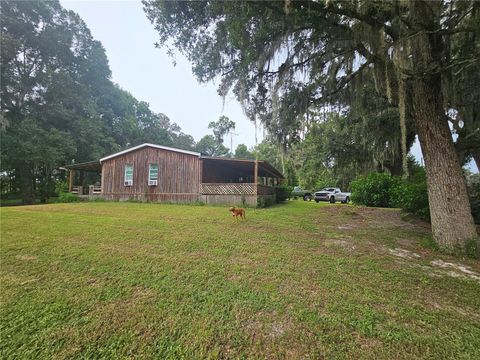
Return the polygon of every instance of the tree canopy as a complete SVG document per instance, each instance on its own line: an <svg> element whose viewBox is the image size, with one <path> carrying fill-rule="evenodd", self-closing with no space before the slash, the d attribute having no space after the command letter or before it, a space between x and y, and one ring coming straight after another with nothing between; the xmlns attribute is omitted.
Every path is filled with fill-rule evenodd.
<svg viewBox="0 0 480 360"><path fill-rule="evenodd" d="M244 144L239 144L236 149L235 152L234 157L238 159L245 159L249 160L254 159L254 154L250 151L248 149L246 145Z"/></svg>
<svg viewBox="0 0 480 360"><path fill-rule="evenodd" d="M216 137L212 135L206 135L200 139L196 145L196 151L197 151L204 155L211 156L224 156L228 155L229 151L222 143L220 143Z"/></svg>
<svg viewBox="0 0 480 360"><path fill-rule="evenodd" d="M223 144L224 138L230 131L235 129L235 123L226 116L222 115L223 116L220 116L218 121L211 121L208 126L209 129L212 129L213 132L216 140L218 143Z"/></svg>

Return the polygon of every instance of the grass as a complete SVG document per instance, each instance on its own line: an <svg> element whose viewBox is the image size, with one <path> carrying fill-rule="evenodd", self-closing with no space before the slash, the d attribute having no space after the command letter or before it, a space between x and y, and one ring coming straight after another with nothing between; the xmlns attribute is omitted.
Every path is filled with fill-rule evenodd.
<svg viewBox="0 0 480 360"><path fill-rule="evenodd" d="M397 209L376 209L298 201L291 201L284 205L258 210L248 209L246 222L233 223L226 209L221 207L124 203L86 203L39 205L1 209L1 257L0 358L7 359L157 358L162 359L234 358L393 359L441 358L470 359L480 358L480 276L480 263L472 259L449 257L432 248L428 227L424 223L403 222Z"/></svg>

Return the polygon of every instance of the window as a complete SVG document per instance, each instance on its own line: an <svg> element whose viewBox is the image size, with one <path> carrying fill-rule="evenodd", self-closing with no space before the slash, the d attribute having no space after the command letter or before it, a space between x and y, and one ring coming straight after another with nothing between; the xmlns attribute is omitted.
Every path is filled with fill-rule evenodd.
<svg viewBox="0 0 480 360"><path fill-rule="evenodd" d="M126 164L125 167L125 176L124 181L125 179L124 185L127 186L132 186L133 184L133 165L131 164Z"/></svg>
<svg viewBox="0 0 480 360"><path fill-rule="evenodd" d="M149 170L148 185L151 186L156 186L158 183L158 164L149 164Z"/></svg>

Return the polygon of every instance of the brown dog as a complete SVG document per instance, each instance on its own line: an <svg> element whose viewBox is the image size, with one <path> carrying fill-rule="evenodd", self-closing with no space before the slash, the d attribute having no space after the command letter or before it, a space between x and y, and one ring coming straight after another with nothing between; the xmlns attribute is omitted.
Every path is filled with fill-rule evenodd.
<svg viewBox="0 0 480 360"><path fill-rule="evenodd" d="M231 207L229 210L236 221L238 220L238 216L240 216L240 218L246 220L245 213L245 209L241 208L239 208Z"/></svg>

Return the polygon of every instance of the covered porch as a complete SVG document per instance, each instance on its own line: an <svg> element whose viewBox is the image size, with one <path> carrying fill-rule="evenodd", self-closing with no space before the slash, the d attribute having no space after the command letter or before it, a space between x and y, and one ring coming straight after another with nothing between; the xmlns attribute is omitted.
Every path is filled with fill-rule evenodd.
<svg viewBox="0 0 480 360"><path fill-rule="evenodd" d="M259 198L270 199L274 200L275 187L283 181L283 175L266 161L210 157L202 157L202 169L200 191L202 201L213 204L229 203L237 205L243 204L251 206L256 206Z"/></svg>
<svg viewBox="0 0 480 360"><path fill-rule="evenodd" d="M68 191L81 197L94 197L102 195L101 176L102 166L98 160L89 162L73 164L64 166L64 167L68 172Z"/></svg>

